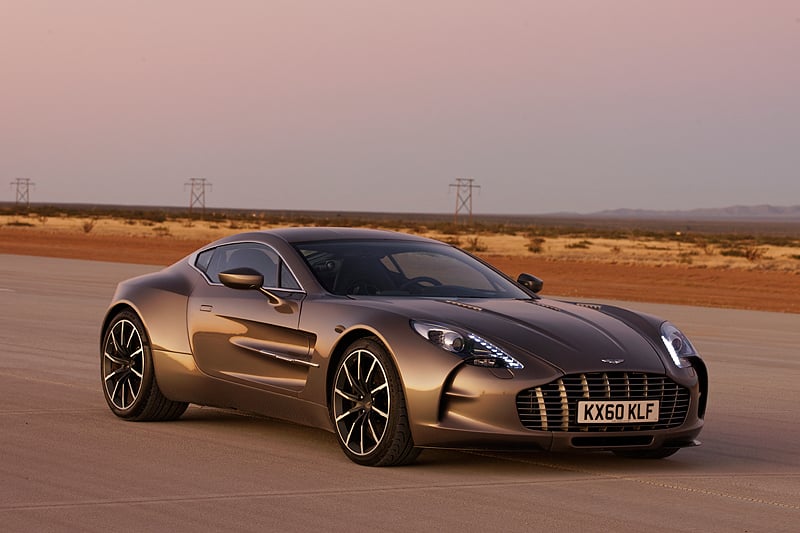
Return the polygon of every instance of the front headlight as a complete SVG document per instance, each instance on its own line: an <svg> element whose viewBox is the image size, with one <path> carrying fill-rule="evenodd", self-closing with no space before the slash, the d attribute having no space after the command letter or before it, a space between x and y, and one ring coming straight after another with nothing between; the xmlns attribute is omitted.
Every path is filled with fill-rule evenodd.
<svg viewBox="0 0 800 533"><path fill-rule="evenodd" d="M416 332L431 343L445 350L462 357L466 363L476 366L495 368L522 369L523 365L516 359L509 355L505 351L479 336L472 333L448 326L426 322L412 321L411 325Z"/></svg>
<svg viewBox="0 0 800 533"><path fill-rule="evenodd" d="M691 366L690 361L686 358L698 355L693 345L682 332L669 322L664 322L661 327L661 338L675 365L679 368L683 368Z"/></svg>

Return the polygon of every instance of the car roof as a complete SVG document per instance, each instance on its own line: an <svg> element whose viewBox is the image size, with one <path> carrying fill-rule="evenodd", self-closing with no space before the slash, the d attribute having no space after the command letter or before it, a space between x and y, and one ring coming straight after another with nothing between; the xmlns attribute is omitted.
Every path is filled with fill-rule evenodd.
<svg viewBox="0 0 800 533"><path fill-rule="evenodd" d="M398 232L382 230L359 228L333 227L295 227L272 230L269 232L291 243L334 240L400 240L431 241L431 239Z"/></svg>
<svg viewBox="0 0 800 533"><path fill-rule="evenodd" d="M206 247L237 241L248 240L267 242L272 238L277 238L289 243L346 240L399 240L434 243L439 243L439 241L409 234L391 231L359 228L327 227L292 227L250 232L227 236Z"/></svg>

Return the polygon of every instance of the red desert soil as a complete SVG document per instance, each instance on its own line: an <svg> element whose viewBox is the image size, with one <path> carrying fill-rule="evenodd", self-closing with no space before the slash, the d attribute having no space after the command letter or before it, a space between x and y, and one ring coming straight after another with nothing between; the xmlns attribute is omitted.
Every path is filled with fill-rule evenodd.
<svg viewBox="0 0 800 533"><path fill-rule="evenodd" d="M611 299L800 313L800 275L776 271L725 269L701 269L676 266L655 267L651 266L579 262L550 261L539 258L504 256L483 256L486 260L515 278L520 272L531 272L545 280L545 294L563 297ZM5 227L0 233L0 253L82 259L157 265L168 265L203 245L207 241L177 239L168 237L125 237L102 235L30 232Z"/></svg>

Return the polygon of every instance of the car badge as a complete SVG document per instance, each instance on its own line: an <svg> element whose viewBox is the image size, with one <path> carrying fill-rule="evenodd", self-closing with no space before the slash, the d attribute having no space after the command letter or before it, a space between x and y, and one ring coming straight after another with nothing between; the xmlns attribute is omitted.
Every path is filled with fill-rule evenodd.
<svg viewBox="0 0 800 533"><path fill-rule="evenodd" d="M617 365L622 363L626 360L622 359L601 359L602 362L610 364Z"/></svg>

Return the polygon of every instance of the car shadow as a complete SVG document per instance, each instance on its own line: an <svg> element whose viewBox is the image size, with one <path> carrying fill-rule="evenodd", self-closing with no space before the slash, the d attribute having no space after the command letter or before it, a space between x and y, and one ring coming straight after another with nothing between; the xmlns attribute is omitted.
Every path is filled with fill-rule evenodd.
<svg viewBox="0 0 800 533"><path fill-rule="evenodd" d="M463 472L466 466L475 473L490 472L494 475L506 474L515 476L546 472L551 475L561 473L565 476L584 475L616 475L621 476L646 474L694 474L705 471L714 471L736 462L736 458L712 457L701 448L690 448L680 451L672 457L656 460L623 458L608 452L583 452L559 453L536 450L522 451L425 449L414 463L400 468L423 469L435 471L457 470ZM282 420L225 409L192 406L175 424L187 429L192 428L213 433L236 434L241 438L267 439L287 446L308 448L305 452L345 462L349 461L341 452L335 435L326 430L304 426Z"/></svg>

